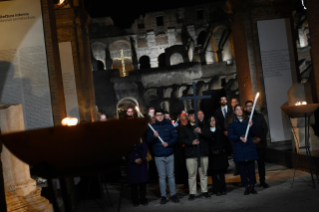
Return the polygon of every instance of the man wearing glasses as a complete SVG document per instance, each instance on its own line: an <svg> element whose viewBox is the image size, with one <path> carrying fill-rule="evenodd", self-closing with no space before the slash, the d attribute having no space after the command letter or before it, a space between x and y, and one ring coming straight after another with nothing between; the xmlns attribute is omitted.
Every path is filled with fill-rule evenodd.
<svg viewBox="0 0 319 212"><path fill-rule="evenodd" d="M263 115L255 111L253 115L253 122L256 127L257 132L255 137L253 139L257 149L258 157L257 164L258 162L258 170L260 181L260 187L264 188L268 188L270 187L265 181L265 161L266 155L265 150L267 146L267 139L268 127ZM253 102L251 101L246 101L245 106L245 111L248 117L251 115L252 110L253 106Z"/></svg>
<svg viewBox="0 0 319 212"><path fill-rule="evenodd" d="M178 140L178 136L173 126L169 120L164 119L164 115L163 110L159 109L160 110L155 110L155 116L156 122L152 125L155 130L155 133L149 129L148 132L148 136L147 140L152 146L153 144L153 149L155 157L155 161L159 177L160 188L161 194L161 204L166 204L168 201L166 195L166 178L168 178L168 182L170 191L171 198L170 198L173 202L178 203L179 199L177 198L175 188L174 165L174 146ZM163 143L158 139L159 135L164 142Z"/></svg>

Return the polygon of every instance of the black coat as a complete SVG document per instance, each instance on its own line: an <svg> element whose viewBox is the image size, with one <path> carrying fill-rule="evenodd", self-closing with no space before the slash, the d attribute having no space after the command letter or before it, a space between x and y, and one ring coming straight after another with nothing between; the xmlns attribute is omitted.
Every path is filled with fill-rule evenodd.
<svg viewBox="0 0 319 212"><path fill-rule="evenodd" d="M226 125L228 128L228 126L232 120L233 115L232 117L233 112L231 108L227 106L228 110L226 114L226 118L230 118L226 120L221 109L221 107L215 111L214 115L216 122L216 126L219 127L222 132L228 131L227 130ZM222 138L223 136L223 140L225 140L226 144L226 148L227 154L231 154L232 152L232 146L230 141L227 136L223 133Z"/></svg>
<svg viewBox="0 0 319 212"><path fill-rule="evenodd" d="M228 130L228 126L234 121L234 113L232 109L230 111L229 109L224 120L224 131L227 131Z"/></svg>
<svg viewBox="0 0 319 212"><path fill-rule="evenodd" d="M182 126L180 129L180 142L185 145L185 152L186 158L192 158L197 157L197 145L193 145L192 143L196 138L196 134L195 136L194 130L196 127L189 124L185 126ZM200 145L199 143L200 152L200 156L208 156L209 154L208 145L206 139L200 138L199 137Z"/></svg>
<svg viewBox="0 0 319 212"><path fill-rule="evenodd" d="M267 142L268 126L265 120L263 115L255 111L253 117L253 123L256 127L256 137L260 138L262 140L255 146L258 148L266 148L267 146Z"/></svg>
<svg viewBox="0 0 319 212"><path fill-rule="evenodd" d="M216 123L219 128L223 131L227 130L228 129L224 129L224 124L225 118L221 109L221 107L219 108L214 112L214 116L217 123Z"/></svg>
<svg viewBox="0 0 319 212"><path fill-rule="evenodd" d="M210 153L210 158L209 162L210 170L220 170L225 169L229 166L228 161L227 154L226 152L227 144L224 138L223 133L221 129L217 127L215 132L212 132L209 127L205 127L203 131L201 136L205 138L207 141L209 147ZM215 153L219 152L219 154Z"/></svg>

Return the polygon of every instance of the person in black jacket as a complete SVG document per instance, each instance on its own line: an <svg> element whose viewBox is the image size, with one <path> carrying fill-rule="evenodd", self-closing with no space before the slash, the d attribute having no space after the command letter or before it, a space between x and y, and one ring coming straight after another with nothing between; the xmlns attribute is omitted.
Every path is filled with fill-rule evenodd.
<svg viewBox="0 0 319 212"><path fill-rule="evenodd" d="M185 145L186 161L187 169L188 173L189 191L190 191L189 200L194 200L195 198L197 187L196 174L197 176L197 169L198 169L200 176L202 196L208 199L210 196L207 189L207 180L208 158L208 154L209 156L207 141L204 139L197 140L195 132L200 133L202 132L202 129L199 127L196 128L195 121L195 117L194 110L190 110L188 113L188 118L189 122L188 125L182 128L180 134L180 139L181 143ZM198 144L200 149L200 158L201 166L199 169L198 166Z"/></svg>
<svg viewBox="0 0 319 212"><path fill-rule="evenodd" d="M260 184L259 186L264 188L268 188L270 187L265 181L265 174L266 176L265 169L265 156L266 158L265 150L267 146L267 139L268 127L263 115L255 111L253 117L253 123L255 124L256 128L256 137L252 138L256 146L259 160L257 160L258 166L258 171L260 180ZM247 101L245 104L246 113L248 117L250 116L252 109L253 105L253 101Z"/></svg>
<svg viewBox="0 0 319 212"><path fill-rule="evenodd" d="M234 120L234 110L235 106L239 104L239 102L237 98L232 98L231 101L231 107L228 111L225 118L224 123L224 133L227 138L227 143L228 145L231 144L231 146L227 146L227 150L231 150L232 153L232 148L233 144L228 138L228 127ZM239 171L237 163L235 161L235 170L233 174L235 176L239 175Z"/></svg>
<svg viewBox="0 0 319 212"><path fill-rule="evenodd" d="M217 196L224 195L226 195L226 189L225 174L229 165L226 150L226 143L223 134L222 130L218 127L216 125L216 121L214 116L213 115L210 119L210 126L206 126L203 131L201 135L203 137L206 139L208 144L210 153L209 160L209 166L212 173L214 191L215 191Z"/></svg>
<svg viewBox="0 0 319 212"><path fill-rule="evenodd" d="M219 108L214 112L214 116L217 122L219 127L224 131L225 131L224 127L224 123L227 112L228 114L227 98L224 96L223 95L220 99L220 108Z"/></svg>

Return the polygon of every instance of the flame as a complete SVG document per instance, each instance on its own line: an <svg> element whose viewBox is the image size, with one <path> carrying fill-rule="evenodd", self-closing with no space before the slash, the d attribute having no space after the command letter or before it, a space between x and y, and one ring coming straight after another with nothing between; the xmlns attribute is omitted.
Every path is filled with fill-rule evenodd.
<svg viewBox="0 0 319 212"><path fill-rule="evenodd" d="M255 102L257 100L260 94L258 91L255 98Z"/></svg>
<svg viewBox="0 0 319 212"><path fill-rule="evenodd" d="M63 119L61 123L63 127L64 126L74 126L78 124L78 119L76 118L71 117L67 117Z"/></svg>
<svg viewBox="0 0 319 212"><path fill-rule="evenodd" d="M65 0L60 0L58 4L59 5L63 4Z"/></svg>
<svg viewBox="0 0 319 212"><path fill-rule="evenodd" d="M296 102L295 106L306 105L307 105L307 102L305 101L299 101L297 102Z"/></svg>

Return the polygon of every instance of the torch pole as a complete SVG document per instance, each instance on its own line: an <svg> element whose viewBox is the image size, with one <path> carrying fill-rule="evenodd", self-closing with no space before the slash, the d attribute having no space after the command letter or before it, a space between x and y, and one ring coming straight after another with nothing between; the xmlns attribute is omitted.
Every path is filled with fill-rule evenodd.
<svg viewBox="0 0 319 212"><path fill-rule="evenodd" d="M259 91L256 95L252 110L250 116L246 131L245 136L245 140L247 140L250 127L249 124L250 121L252 120L256 104L259 96Z"/></svg>
<svg viewBox="0 0 319 212"><path fill-rule="evenodd" d="M136 105L136 109L140 117L141 116L143 119L144 117L144 115L142 113L141 114L139 109ZM149 122L148 124L149 128L155 133L156 131L155 130ZM159 136L158 139L162 142L160 143L164 143L163 139Z"/></svg>

